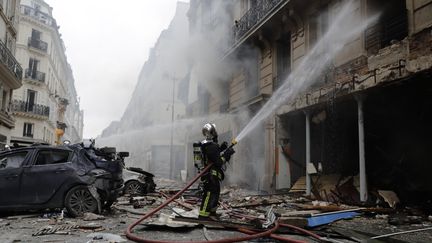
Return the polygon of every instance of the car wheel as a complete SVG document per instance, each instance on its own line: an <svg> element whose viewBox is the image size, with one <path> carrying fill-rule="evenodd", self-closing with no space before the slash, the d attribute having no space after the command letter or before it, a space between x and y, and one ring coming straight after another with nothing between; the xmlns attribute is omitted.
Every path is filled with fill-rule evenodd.
<svg viewBox="0 0 432 243"><path fill-rule="evenodd" d="M93 213L97 211L98 207L98 203L89 190L86 186L77 186L69 190L65 198L65 206L69 214L74 217L81 216L88 211Z"/></svg>
<svg viewBox="0 0 432 243"><path fill-rule="evenodd" d="M143 186L140 182L136 181L130 181L125 184L124 193L126 194L133 195L137 195L142 194L143 190Z"/></svg>

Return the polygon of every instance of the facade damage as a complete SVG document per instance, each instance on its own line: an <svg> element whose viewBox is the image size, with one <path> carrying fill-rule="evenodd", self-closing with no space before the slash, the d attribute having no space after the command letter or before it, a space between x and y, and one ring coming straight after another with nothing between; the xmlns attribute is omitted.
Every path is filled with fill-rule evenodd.
<svg viewBox="0 0 432 243"><path fill-rule="evenodd" d="M356 202L373 202L378 196L378 190L391 190L396 192L402 202L424 202L432 197L428 177L430 166L426 161L430 134L430 82L432 62L431 41L432 1L395 1L391 4L376 0L359 0L352 3L352 16L358 24L379 13L377 20L368 25L367 29L348 42L313 85L280 108L252 133L250 140L239 142L239 151L234 157L231 174L253 173L259 181L234 181L240 184L244 183L257 190L273 191L291 188L299 178L305 177L303 186L297 188L322 199L329 199L335 186L322 191L318 185L327 177L332 177L333 185L342 186L350 181L349 195ZM272 95L326 32L341 5L339 1L226 1L222 4L205 1L192 1L189 13L192 36L195 31L212 32L215 24L231 23L226 29L225 35L216 40L221 56L221 63L239 60L240 64L234 70L226 69L229 73L223 82L214 79L206 81L224 92L225 96L212 92L197 93L196 102L189 102L188 113L190 117L223 113L239 116L245 110L253 116ZM227 133L228 139L236 136L246 124L221 118L214 121ZM250 158L244 155L258 150L259 157ZM259 143L256 147L241 144ZM218 21L222 18L230 18L230 21ZM195 81L191 78L189 85L193 86ZM208 98L207 102L199 101Z"/></svg>

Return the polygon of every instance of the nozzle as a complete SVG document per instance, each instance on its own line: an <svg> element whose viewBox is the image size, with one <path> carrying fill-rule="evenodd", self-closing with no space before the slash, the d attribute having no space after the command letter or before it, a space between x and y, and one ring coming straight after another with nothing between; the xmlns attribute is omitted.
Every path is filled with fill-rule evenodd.
<svg viewBox="0 0 432 243"><path fill-rule="evenodd" d="M236 138L232 139L231 143L232 145L233 146L237 144L239 142L235 139Z"/></svg>

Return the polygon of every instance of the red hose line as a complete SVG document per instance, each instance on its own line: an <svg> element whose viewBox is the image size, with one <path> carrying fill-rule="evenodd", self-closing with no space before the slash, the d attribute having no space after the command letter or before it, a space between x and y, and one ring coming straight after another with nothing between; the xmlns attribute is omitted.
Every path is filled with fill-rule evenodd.
<svg viewBox="0 0 432 243"><path fill-rule="evenodd" d="M152 210L148 213L130 225L128 227L125 232L127 239L137 242L150 243L170 243L174 241L149 240L141 238L138 236L132 233L132 229L140 223L154 214L159 211L174 200L179 196L191 186L202 176L209 170L212 164L205 167L201 173L200 173L192 180L181 190L174 195L156 208ZM208 241L187 241L187 243L227 243L243 241L264 237L269 235L276 231L279 226L277 221L274 227L264 232L253 234L247 236L232 238L218 240Z"/></svg>
<svg viewBox="0 0 432 243"><path fill-rule="evenodd" d="M316 234L304 229L293 225L287 224L280 224L280 226L290 228L305 234L317 239L321 241L322 241L322 237Z"/></svg>
<svg viewBox="0 0 432 243"><path fill-rule="evenodd" d="M295 243L307 243L307 242L300 240L293 239L273 234L270 234L269 236L274 239L279 240L284 242ZM245 229L239 229L239 231L245 233L250 234L254 234L255 232L251 230ZM284 224L279 224L279 226L282 226Z"/></svg>

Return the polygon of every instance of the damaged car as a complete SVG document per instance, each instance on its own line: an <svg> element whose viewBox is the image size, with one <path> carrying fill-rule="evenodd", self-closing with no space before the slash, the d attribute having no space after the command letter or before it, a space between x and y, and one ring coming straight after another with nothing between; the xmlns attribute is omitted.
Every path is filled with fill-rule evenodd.
<svg viewBox="0 0 432 243"><path fill-rule="evenodd" d="M123 169L124 189L122 193L132 195L143 195L148 193L155 192L156 185L154 181L154 175L140 168L136 167L127 167Z"/></svg>
<svg viewBox="0 0 432 243"><path fill-rule="evenodd" d="M58 146L51 146L41 145L19 148L1 152L0 157L0 211L15 211L66 208L69 215L74 216L79 216L86 212L101 212L102 208L108 207L112 204L123 189L122 171L123 167L123 158L117 154L113 158L111 152L108 157L95 154L103 154L99 149L81 144Z"/></svg>

